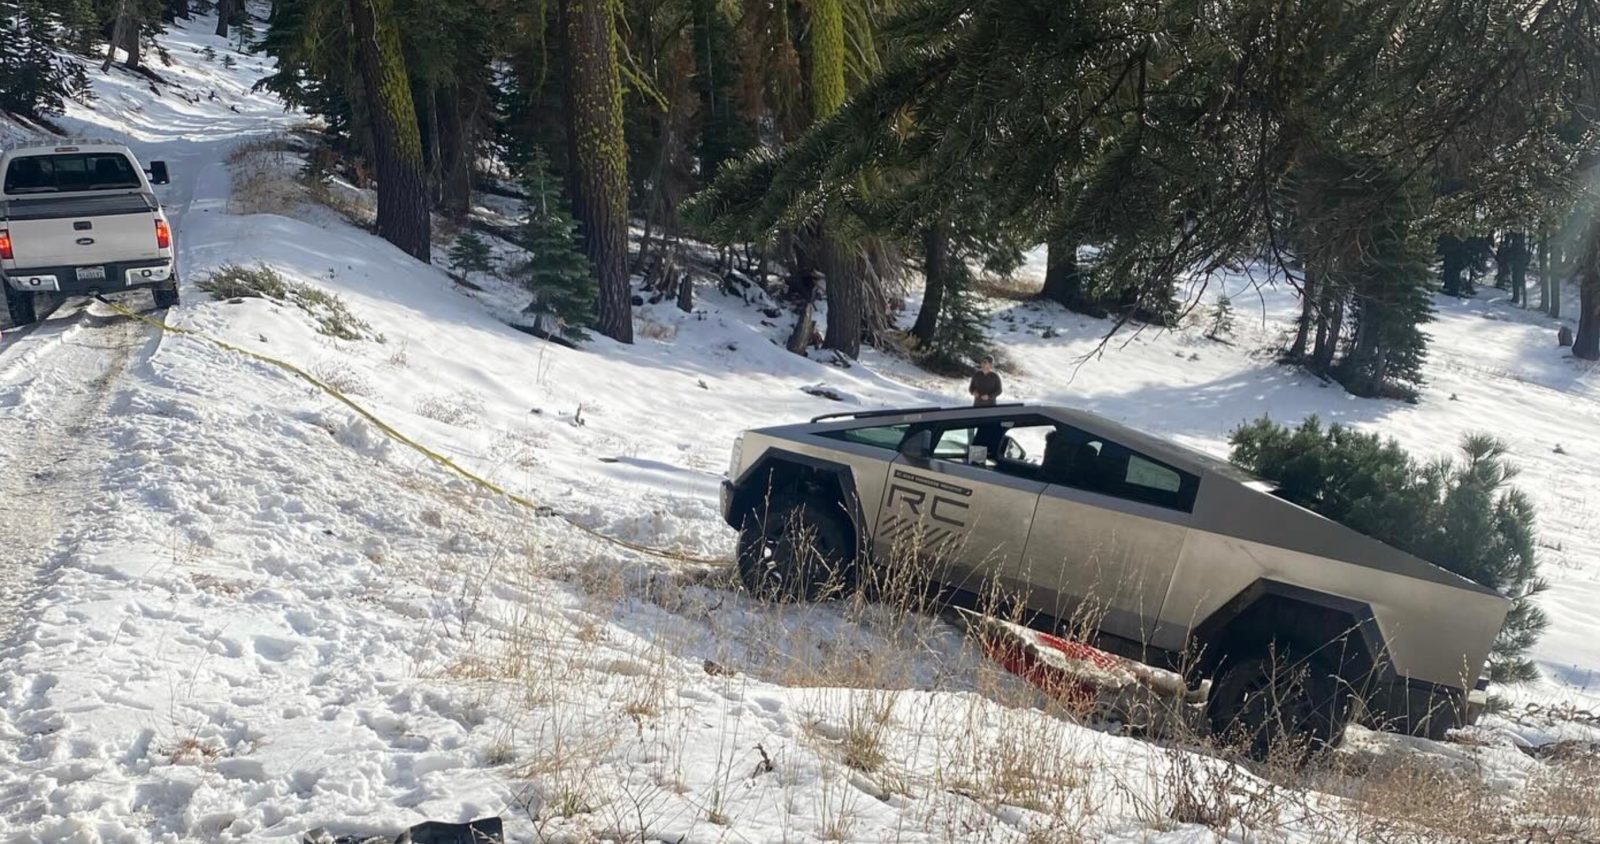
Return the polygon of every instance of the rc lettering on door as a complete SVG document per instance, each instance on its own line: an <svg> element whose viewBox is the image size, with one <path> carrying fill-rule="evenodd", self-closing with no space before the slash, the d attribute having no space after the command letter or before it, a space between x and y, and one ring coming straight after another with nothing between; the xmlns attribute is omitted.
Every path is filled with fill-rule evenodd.
<svg viewBox="0 0 1600 844"><path fill-rule="evenodd" d="M927 550L941 550L961 539L966 529L970 506L966 500L972 493L971 489L897 470L887 493L886 514L880 529L880 540L891 545L913 540L913 544Z"/></svg>

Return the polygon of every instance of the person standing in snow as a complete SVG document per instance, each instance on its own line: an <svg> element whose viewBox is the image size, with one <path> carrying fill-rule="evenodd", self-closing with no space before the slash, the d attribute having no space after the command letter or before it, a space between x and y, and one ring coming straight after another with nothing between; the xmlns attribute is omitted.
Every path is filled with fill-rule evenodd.
<svg viewBox="0 0 1600 844"><path fill-rule="evenodd" d="M998 373L994 371L994 361L992 357L987 357L981 362L980 371L973 376L969 385L969 392L973 397L973 406L984 407L994 406L1003 389L1002 383Z"/></svg>
<svg viewBox="0 0 1600 844"><path fill-rule="evenodd" d="M973 376L969 384L969 392L972 396L974 407L993 407L1003 388L1000 377L994 370L994 361L992 357L985 357L980 364L980 371ZM995 423L985 423L978 426L972 438L972 444L983 447L985 451L985 460L993 460L1000 452L1003 446L1004 431L1000 425Z"/></svg>

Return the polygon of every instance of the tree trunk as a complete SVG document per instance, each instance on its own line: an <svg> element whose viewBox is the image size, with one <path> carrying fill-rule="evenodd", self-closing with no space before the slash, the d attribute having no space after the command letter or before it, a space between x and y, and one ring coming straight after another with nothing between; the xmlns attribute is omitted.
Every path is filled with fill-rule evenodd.
<svg viewBox="0 0 1600 844"><path fill-rule="evenodd" d="M1075 310L1083 303L1082 274L1077 261L1077 243L1054 240L1047 244L1047 267L1041 297Z"/></svg>
<svg viewBox="0 0 1600 844"><path fill-rule="evenodd" d="M101 67L101 73L109 72L115 61L117 49L123 45L128 24L128 18L127 9L129 0L119 0L114 15L105 59Z"/></svg>
<svg viewBox="0 0 1600 844"><path fill-rule="evenodd" d="M217 14L217 22L215 34L220 37L226 38L229 33L229 27L236 13L236 4L239 0L217 0L216 10Z"/></svg>
<svg viewBox="0 0 1600 844"><path fill-rule="evenodd" d="M948 279L949 242L947 224L940 222L923 231L925 289L922 304L911 332L920 344L925 345L933 339L937 328Z"/></svg>
<svg viewBox="0 0 1600 844"><path fill-rule="evenodd" d="M1538 265L1540 300L1539 310L1547 314L1550 312L1551 299L1550 294L1550 272L1548 231L1540 229L1538 245Z"/></svg>
<svg viewBox="0 0 1600 844"><path fill-rule="evenodd" d="M446 100L440 108L441 132L439 205L443 213L455 220L465 219L470 209L473 167L476 145L471 126L476 121L475 109L465 101L469 94L465 86L458 83L447 90ZM468 111L474 112L471 117L466 116Z"/></svg>
<svg viewBox="0 0 1600 844"><path fill-rule="evenodd" d="M808 6L808 42L810 67L808 91L813 121L819 122L833 115L844 103L846 92L845 78L846 42L844 28L843 0L813 0ZM827 221L818 225L817 245L819 262L826 280L826 296L828 307L825 346L853 358L859 355L862 338L865 294L845 245L837 242Z"/></svg>
<svg viewBox="0 0 1600 844"><path fill-rule="evenodd" d="M815 329L813 314L813 304L811 300L806 300L802 306L796 322L786 343L786 350L795 354L805 355Z"/></svg>
<svg viewBox="0 0 1600 844"><path fill-rule="evenodd" d="M377 234L422 262L431 261L431 225L420 134L408 77L393 16L392 0L348 0L355 41L355 56L371 118L378 186Z"/></svg>
<svg viewBox="0 0 1600 844"><path fill-rule="evenodd" d="M863 334L865 299L862 282L854 276L855 264L851 256L824 225L819 227L818 242L828 308L825 347L839 352L853 359L859 357Z"/></svg>
<svg viewBox="0 0 1600 844"><path fill-rule="evenodd" d="M813 225L800 230L782 236L780 249L786 251L790 258L788 263L790 270L786 283L787 289L787 298L796 301L810 302L814 299L816 284L817 262L814 254L818 248Z"/></svg>
<svg viewBox="0 0 1600 844"><path fill-rule="evenodd" d="M1315 271L1307 265L1301 292L1302 304L1302 312L1297 322L1295 339L1285 355L1291 361L1301 363L1304 359L1311 329L1315 321L1317 289Z"/></svg>
<svg viewBox="0 0 1600 844"><path fill-rule="evenodd" d="M125 32L126 37L124 48L127 54L125 65L128 69L138 70L141 66L142 29L140 20L135 16L130 16Z"/></svg>
<svg viewBox="0 0 1600 844"><path fill-rule="evenodd" d="M684 272L679 280L677 294L677 308L686 313L693 313L693 279L690 273Z"/></svg>
<svg viewBox="0 0 1600 844"><path fill-rule="evenodd" d="M1526 307L1527 303L1527 291L1526 287L1527 271L1531 261L1531 256L1526 232L1519 231L1508 234L1511 253L1509 257L1510 265L1511 285L1514 303Z"/></svg>
<svg viewBox="0 0 1600 844"><path fill-rule="evenodd" d="M424 112L419 123L423 131L424 147L424 158L427 180L432 207L437 207L442 201L441 156L441 142L440 119L438 101L438 85L429 85L423 104Z"/></svg>
<svg viewBox="0 0 1600 844"><path fill-rule="evenodd" d="M627 211L626 150L623 127L622 98L611 0L562 0L566 75L565 96L570 154L573 174L573 207L583 235L585 249L599 284L598 331L620 342L632 343L633 334L631 293L627 271Z"/></svg>
<svg viewBox="0 0 1600 844"><path fill-rule="evenodd" d="M1319 298L1316 334L1310 369L1318 374L1326 375L1332 368L1340 334L1343 326L1344 306L1344 297L1342 293L1325 285Z"/></svg>
<svg viewBox="0 0 1600 844"><path fill-rule="evenodd" d="M1441 269L1442 291L1446 295L1459 297L1463 295L1466 287L1463 276L1467 264L1466 247L1462 239L1453 235L1442 235L1439 240L1439 250L1442 260Z"/></svg>
<svg viewBox="0 0 1600 844"><path fill-rule="evenodd" d="M1494 277L1496 288L1510 291L1511 287L1511 261L1512 249L1510 237L1510 233L1500 233L1499 242L1492 250L1492 256L1495 267Z"/></svg>
<svg viewBox="0 0 1600 844"><path fill-rule="evenodd" d="M1366 397L1378 396L1381 392L1383 374L1385 370L1379 339L1382 315L1379 304L1370 299L1358 297L1355 302L1354 337L1347 354L1339 366L1339 375L1346 388L1355 395Z"/></svg>
<svg viewBox="0 0 1600 844"><path fill-rule="evenodd" d="M1579 261L1578 274L1580 282L1579 327L1573 346L1573 356L1587 360L1600 360L1600 217L1597 217L1589 226Z"/></svg>
<svg viewBox="0 0 1600 844"><path fill-rule="evenodd" d="M179 19L189 20L190 16L189 0L166 0L164 7L164 19L169 22L174 22Z"/></svg>

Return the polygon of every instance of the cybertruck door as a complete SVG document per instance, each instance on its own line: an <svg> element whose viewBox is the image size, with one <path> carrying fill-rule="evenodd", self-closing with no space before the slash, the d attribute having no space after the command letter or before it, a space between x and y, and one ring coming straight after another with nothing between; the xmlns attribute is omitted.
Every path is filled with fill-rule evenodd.
<svg viewBox="0 0 1600 844"><path fill-rule="evenodd" d="M1139 642L1165 641L1167 631L1160 629L1161 611L1190 526L1199 478L1098 436L1063 427L1073 458L1057 473L1045 474L1052 482L1041 496L1027 553L1014 578L1029 585L1027 608L1052 616L1066 626L1087 631L1099 630Z"/></svg>
<svg viewBox="0 0 1600 844"><path fill-rule="evenodd" d="M880 570L892 572L907 564L949 589L966 593L984 603L1000 574L1022 562L1044 482L1004 475L980 463L969 463L973 429L952 428L934 431L935 446L927 459L900 454L890 467L875 538Z"/></svg>

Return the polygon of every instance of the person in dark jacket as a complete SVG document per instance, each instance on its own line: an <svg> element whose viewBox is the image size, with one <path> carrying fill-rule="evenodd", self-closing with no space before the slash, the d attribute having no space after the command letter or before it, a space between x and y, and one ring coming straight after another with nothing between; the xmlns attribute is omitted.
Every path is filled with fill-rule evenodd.
<svg viewBox="0 0 1600 844"><path fill-rule="evenodd" d="M986 407L994 406L1003 389L1001 379L998 373L994 371L994 362L992 358L985 358L981 364L980 371L973 376L969 385L969 392L973 397L974 406Z"/></svg>
<svg viewBox="0 0 1600 844"><path fill-rule="evenodd" d="M985 358L981 363L979 372L972 377L969 386L969 392L973 398L974 406L981 407L994 406L1003 388L999 374L994 371L993 358ZM987 460L992 460L999 455L1003 445L1004 431L998 423L985 423L978 427L973 437L972 444L985 447Z"/></svg>

